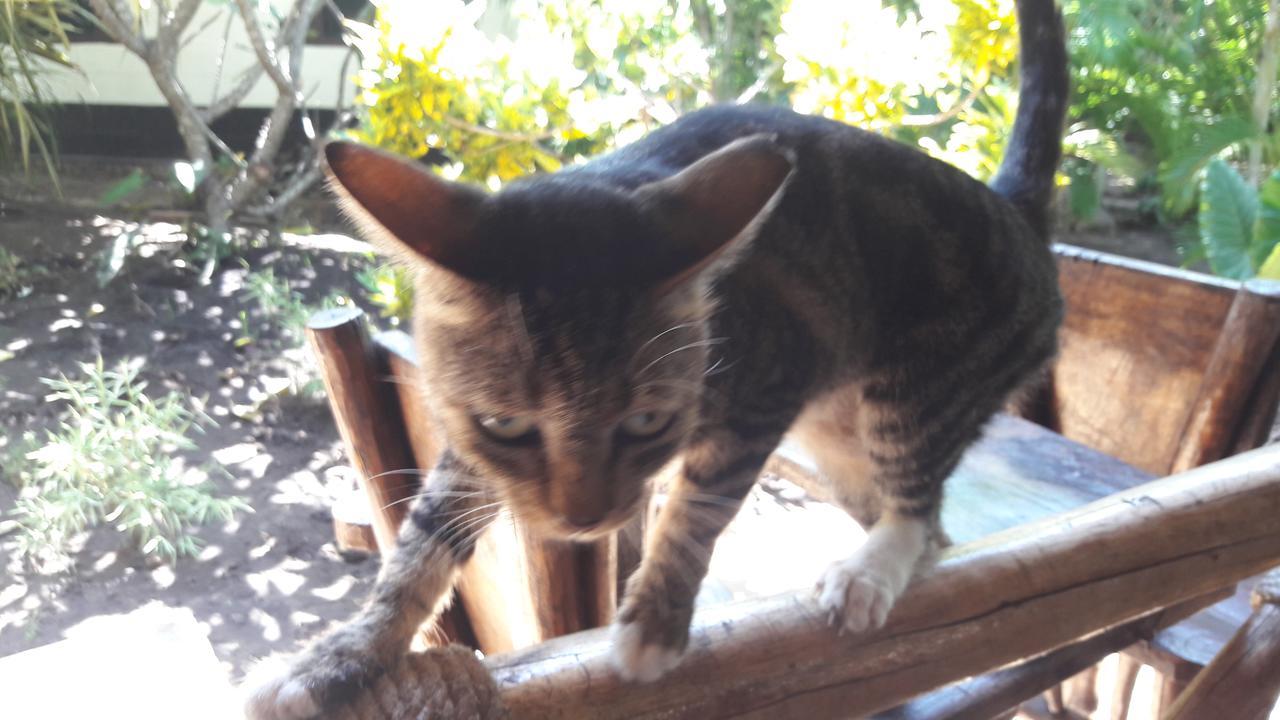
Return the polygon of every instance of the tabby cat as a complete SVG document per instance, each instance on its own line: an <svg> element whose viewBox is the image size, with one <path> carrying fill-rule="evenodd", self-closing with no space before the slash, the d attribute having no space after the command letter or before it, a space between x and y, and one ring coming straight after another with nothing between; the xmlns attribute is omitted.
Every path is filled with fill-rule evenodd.
<svg viewBox="0 0 1280 720"><path fill-rule="evenodd" d="M309 718L361 687L407 649L414 630L437 612L500 500L529 526L552 536L591 540L616 530L645 505L647 480L676 457L680 468L615 621L613 651L619 673L638 682L656 678L678 665L709 552L786 434L808 447L841 503L870 529L866 542L821 577L817 601L842 631L880 627L923 558L945 540L938 526L943 483L988 419L1053 356L1062 307L1047 239L1049 202L1059 155L1067 86L1063 25L1052 0L1019 0L1022 98L1004 162L990 187L903 144L829 120L766 107L719 107L696 112L616 152L572 168L511 183L496 195L444 180L403 159L349 143L332 143L325 149L332 186L371 241L416 271L415 335L429 406L449 443L414 504L366 608L352 621L319 640L285 671L256 682L247 705L252 718Z"/></svg>

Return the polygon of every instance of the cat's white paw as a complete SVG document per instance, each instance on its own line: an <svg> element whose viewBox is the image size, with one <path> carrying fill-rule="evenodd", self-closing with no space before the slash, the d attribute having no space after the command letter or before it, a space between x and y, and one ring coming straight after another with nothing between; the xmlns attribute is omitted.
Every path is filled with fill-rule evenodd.
<svg viewBox="0 0 1280 720"><path fill-rule="evenodd" d="M684 652L680 649L652 641L645 642L643 629L640 623L614 623L611 633L611 661L615 668L623 678L629 681L650 682L660 678L678 665Z"/></svg>
<svg viewBox="0 0 1280 720"><path fill-rule="evenodd" d="M269 660L259 664L248 676L244 683L244 708L246 720L305 720L319 716L321 708L313 695L287 664L279 660Z"/></svg>
<svg viewBox="0 0 1280 720"><path fill-rule="evenodd" d="M852 559L833 564L824 574L817 585L819 607L826 612L829 623L844 632L860 633L878 629L884 625L900 591L896 590L902 583L886 577L874 569Z"/></svg>

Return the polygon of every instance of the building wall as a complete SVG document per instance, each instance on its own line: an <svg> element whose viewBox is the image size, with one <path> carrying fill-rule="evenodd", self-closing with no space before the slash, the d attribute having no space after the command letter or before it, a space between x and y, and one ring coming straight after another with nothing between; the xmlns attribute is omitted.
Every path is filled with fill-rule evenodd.
<svg viewBox="0 0 1280 720"><path fill-rule="evenodd" d="M45 76L52 98L60 104L51 120L60 149L66 154L166 158L186 155L171 113L143 61L99 32L89 33L87 41L73 42L70 54L79 71L51 68ZM179 52L177 74L188 94L199 105L206 105L235 85L244 70L258 65L243 25L230 3L205 3L189 27L187 45ZM340 86L346 85L345 98L349 104L356 91L351 79L359 68L358 57L348 61L344 78L342 68L350 50L339 42L309 45L305 48L302 77L307 109L322 126L330 121ZM275 104L276 88L264 74L236 110L214 123L214 129L235 150L250 151L265 113ZM295 117L287 140L289 144L305 141ZM290 7L290 0L274 0L280 8ZM351 0L340 0L340 4L351 5Z"/></svg>
<svg viewBox="0 0 1280 720"><path fill-rule="evenodd" d="M66 104L82 103L111 106L161 106L165 104L144 63L122 46L109 42L75 42L71 50L71 58L80 68L79 72L54 69L46 75L53 99ZM229 4L206 3L199 10L189 29L188 44L179 52L178 77L194 101L203 106L233 85L243 70L257 64L242 23ZM347 78L340 77L341 66L349 50L342 44L307 45L305 50L302 76L309 109L333 109L341 84L347 84L347 98L352 97L351 77L359 64L354 58L348 66ZM260 78L241 106L245 108L269 108L274 104L275 86L265 76ZM290 3L277 0L277 5L287 7Z"/></svg>

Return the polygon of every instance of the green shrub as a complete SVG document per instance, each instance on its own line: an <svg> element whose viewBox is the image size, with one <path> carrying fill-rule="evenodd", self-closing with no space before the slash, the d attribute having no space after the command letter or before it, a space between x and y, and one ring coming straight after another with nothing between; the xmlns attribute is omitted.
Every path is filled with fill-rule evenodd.
<svg viewBox="0 0 1280 720"><path fill-rule="evenodd" d="M366 291L368 300L379 308L381 317L389 319L392 325L397 326L407 323L411 314L413 298L413 284L410 272L397 265L391 264L381 264L368 267L356 274L356 278Z"/></svg>
<svg viewBox="0 0 1280 720"><path fill-rule="evenodd" d="M226 521L248 506L238 497L219 497L206 477L212 467L186 468L175 454L195 447L188 434L213 421L191 405L185 395L173 391L155 400L145 393L146 383L138 379L138 366L125 364L106 370L100 357L96 364L82 363L82 377L43 380L53 391L47 399L65 402L55 428L24 437L26 466L18 472L19 498L11 514L18 525L17 540L20 553L43 561L65 561L73 538L87 529L106 523L130 537L144 554L167 560L196 553L201 545L190 528L216 520Z"/></svg>
<svg viewBox="0 0 1280 720"><path fill-rule="evenodd" d="M237 345L247 345L257 338L259 329L268 329L279 337L283 345L291 347L301 345L305 340L305 328L313 309L307 306L302 295L291 288L288 278L276 278L273 268L247 273L241 292L257 306L259 317L255 320L242 313L242 336L237 341Z"/></svg>

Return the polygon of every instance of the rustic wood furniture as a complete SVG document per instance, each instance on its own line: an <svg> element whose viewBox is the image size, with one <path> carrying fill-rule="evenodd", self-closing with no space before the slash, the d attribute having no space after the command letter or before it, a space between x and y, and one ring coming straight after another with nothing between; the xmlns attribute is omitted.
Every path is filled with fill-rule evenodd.
<svg viewBox="0 0 1280 720"><path fill-rule="evenodd" d="M1123 492L1156 476L1187 469L1263 442L1280 390L1280 294L1267 285L1234 283L1067 247L1057 248L1067 309L1061 355L1048 389L1026 415L1105 454L1091 452L1021 420L1000 418L949 482L943 522L956 541L987 545L983 538ZM515 523L498 523L481 543L458 588L458 602L441 624L444 639L470 644L488 654L505 653L607 623L618 597L619 584L638 561L639 524L610 541L586 547L549 543L526 536ZM430 467L441 444L420 400L408 337L396 332L370 339L357 310L341 309L318 315L309 331L344 440L373 507L378 545L389 546L417 477L402 470ZM1147 595L1131 610L1100 618L1084 614L1032 643L1035 647L992 664L946 653L957 679L1053 648L1122 621L1129 623L1004 672L930 694L898 710L898 717L946 717L963 715L930 713L927 703L978 697L1009 707L1141 637L1132 655L1165 671L1169 696L1210 658L1247 616L1239 599L1217 604L1188 622L1174 623L1220 596L1223 587L1244 577L1211 575L1211 579L1176 579L1183 587L1161 589L1159 599ZM768 469L817 492L814 471L801 451L784 445ZM1108 513L1131 506L1129 524L1138 522L1143 507L1112 502ZM1252 569L1253 573L1280 562L1280 553ZM945 681L933 673L917 693ZM825 654L829 644L804 636ZM721 610L700 604L699 616ZM757 609L774 608L761 598Z"/></svg>

